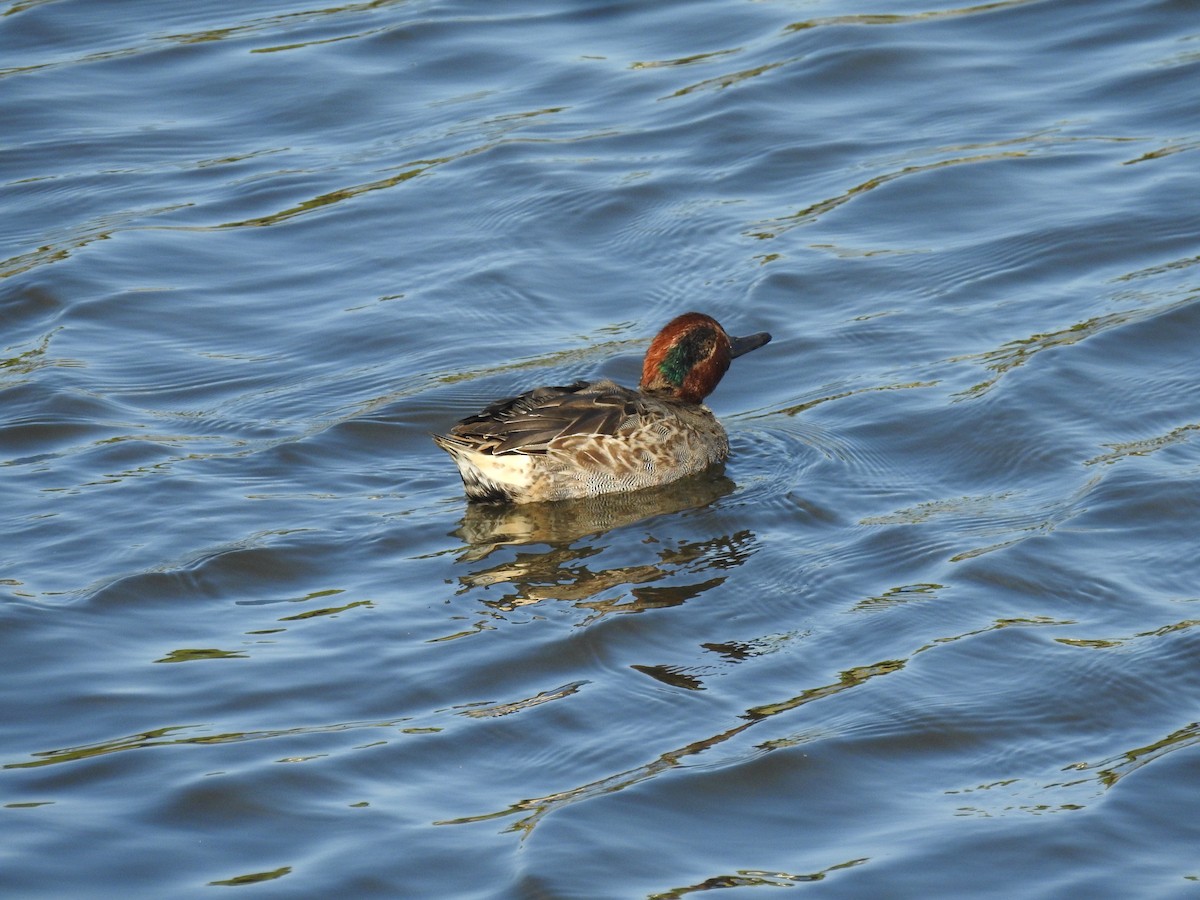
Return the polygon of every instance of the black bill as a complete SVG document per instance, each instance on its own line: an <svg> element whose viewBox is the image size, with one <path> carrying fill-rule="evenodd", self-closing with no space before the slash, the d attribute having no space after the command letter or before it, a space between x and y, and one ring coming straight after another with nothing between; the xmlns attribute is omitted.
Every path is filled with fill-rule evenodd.
<svg viewBox="0 0 1200 900"><path fill-rule="evenodd" d="M731 358L736 358L761 347L771 340L771 334L762 332L742 337L730 337Z"/></svg>

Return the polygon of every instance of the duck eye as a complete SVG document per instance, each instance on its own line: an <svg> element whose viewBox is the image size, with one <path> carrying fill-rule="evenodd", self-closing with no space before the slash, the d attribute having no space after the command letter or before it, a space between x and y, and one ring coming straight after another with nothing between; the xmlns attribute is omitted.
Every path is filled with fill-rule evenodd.
<svg viewBox="0 0 1200 900"><path fill-rule="evenodd" d="M705 329L686 333L670 347L659 366L660 371L668 382L679 388L695 365L711 355L715 346L715 339L711 330Z"/></svg>

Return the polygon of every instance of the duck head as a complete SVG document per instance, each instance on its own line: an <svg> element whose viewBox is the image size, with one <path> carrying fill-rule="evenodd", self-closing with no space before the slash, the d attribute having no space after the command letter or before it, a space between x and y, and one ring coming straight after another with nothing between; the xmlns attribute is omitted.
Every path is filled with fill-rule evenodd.
<svg viewBox="0 0 1200 900"><path fill-rule="evenodd" d="M665 393L685 402L699 403L715 389L734 358L764 345L771 340L771 335L764 332L738 338L729 336L717 321L702 313L690 312L679 316L669 322L652 341L646 353L640 387L644 392Z"/></svg>

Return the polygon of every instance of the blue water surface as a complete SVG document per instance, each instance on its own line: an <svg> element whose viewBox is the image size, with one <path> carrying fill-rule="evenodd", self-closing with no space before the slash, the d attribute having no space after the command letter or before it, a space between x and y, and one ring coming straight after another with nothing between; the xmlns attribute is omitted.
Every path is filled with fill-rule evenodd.
<svg viewBox="0 0 1200 900"><path fill-rule="evenodd" d="M437 2L0 0L0 894L16 897L202 896L226 887L263 896L602 898L756 897L774 887L822 897L1186 898L1200 893L1200 715L1200 390L1200 104L1200 18L1189 0L1009 0L961 6L927 0L732 0ZM709 403L728 428L734 455L723 470L627 497L518 508L467 505L454 465L428 438L498 396L600 375L634 384L649 337L690 308L714 315L733 333L771 331L773 343L737 361Z"/></svg>

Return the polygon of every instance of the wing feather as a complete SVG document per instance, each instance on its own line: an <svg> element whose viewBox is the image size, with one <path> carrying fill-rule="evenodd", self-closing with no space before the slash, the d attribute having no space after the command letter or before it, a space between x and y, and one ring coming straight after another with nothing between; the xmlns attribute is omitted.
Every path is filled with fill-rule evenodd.
<svg viewBox="0 0 1200 900"><path fill-rule="evenodd" d="M509 453L544 454L550 451L555 441L566 437L596 435L613 435L636 426L647 411L637 392L608 381L591 382L579 381L569 385L539 388L517 396L496 401L477 414L464 419L451 428L448 437L476 451L495 455Z"/></svg>

